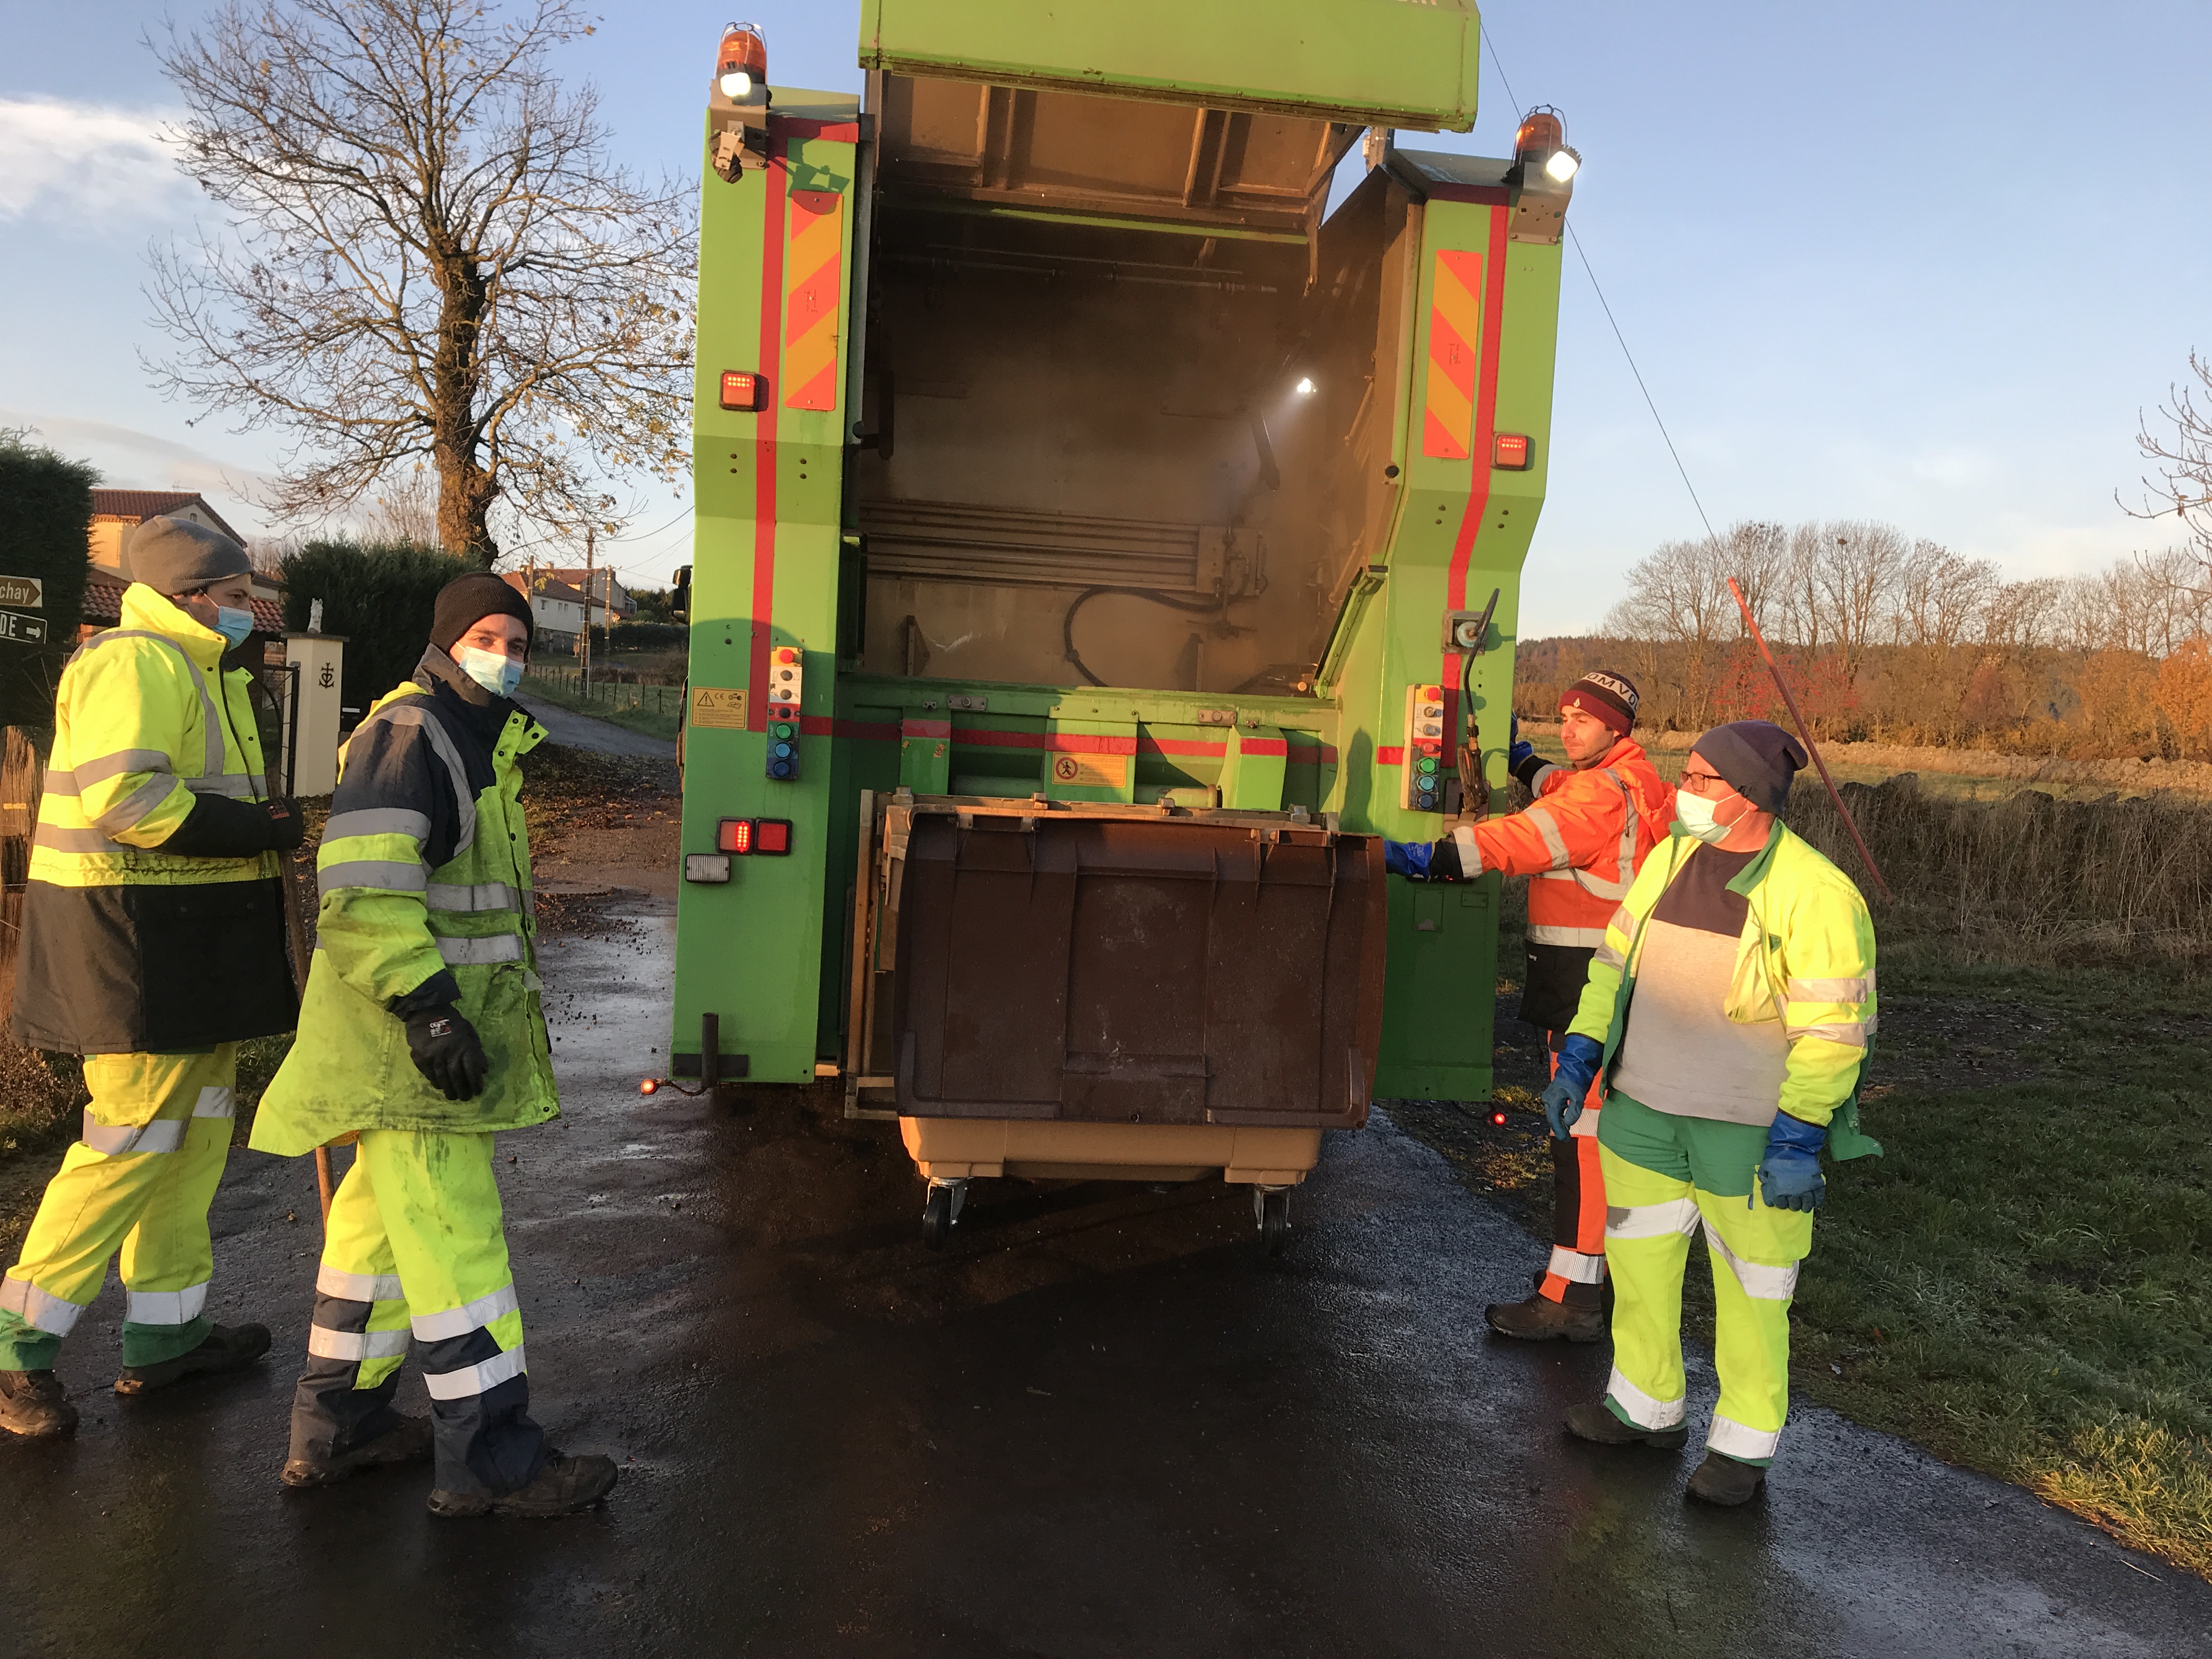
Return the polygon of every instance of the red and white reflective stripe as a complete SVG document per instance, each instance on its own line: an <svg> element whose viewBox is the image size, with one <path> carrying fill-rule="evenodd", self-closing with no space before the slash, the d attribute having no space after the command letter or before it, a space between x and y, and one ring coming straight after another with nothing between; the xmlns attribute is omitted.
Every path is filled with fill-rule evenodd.
<svg viewBox="0 0 2212 1659"><path fill-rule="evenodd" d="M1779 1431L1759 1431L1717 1414L1712 1419L1707 1443L1709 1449L1746 1462L1771 1460L1778 1448Z"/></svg>
<svg viewBox="0 0 2212 1659"><path fill-rule="evenodd" d="M1686 1418L1686 1401L1680 1395L1665 1402L1656 1399L1627 1379L1616 1365L1611 1372L1605 1395L1635 1426L1651 1431L1665 1430L1680 1425Z"/></svg>
<svg viewBox="0 0 2212 1659"><path fill-rule="evenodd" d="M524 1345L520 1345L477 1364L443 1373L426 1373L423 1381L433 1400L452 1400L474 1396L487 1392L497 1384L526 1371Z"/></svg>
<svg viewBox="0 0 2212 1659"><path fill-rule="evenodd" d="M29 1281L10 1275L0 1279L0 1310L15 1313L33 1328L55 1336L66 1336L84 1310L84 1304L75 1304L45 1291Z"/></svg>
<svg viewBox="0 0 2212 1659"><path fill-rule="evenodd" d="M1605 1257L1601 1255L1594 1255L1561 1247L1553 1247L1547 1266L1547 1272L1571 1282L1587 1284L1601 1284L1605 1277Z"/></svg>
<svg viewBox="0 0 2212 1659"><path fill-rule="evenodd" d="M151 1291L126 1289L126 1319L136 1325L182 1326L199 1317L204 1310L208 1291L208 1280L173 1291Z"/></svg>

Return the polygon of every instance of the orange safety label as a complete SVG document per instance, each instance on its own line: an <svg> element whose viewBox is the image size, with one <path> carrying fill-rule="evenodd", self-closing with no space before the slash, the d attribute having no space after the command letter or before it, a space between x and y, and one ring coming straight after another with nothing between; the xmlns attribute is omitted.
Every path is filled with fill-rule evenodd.
<svg viewBox="0 0 2212 1659"><path fill-rule="evenodd" d="M842 301L843 193L831 191L794 190L790 192L790 225L785 268L787 274L784 362L785 404L793 409L830 410L838 404L837 361Z"/></svg>
<svg viewBox="0 0 2212 1659"><path fill-rule="evenodd" d="M1433 276L1422 453L1432 458L1462 459L1470 458L1481 323L1484 256L1474 251L1448 250L1437 252Z"/></svg>

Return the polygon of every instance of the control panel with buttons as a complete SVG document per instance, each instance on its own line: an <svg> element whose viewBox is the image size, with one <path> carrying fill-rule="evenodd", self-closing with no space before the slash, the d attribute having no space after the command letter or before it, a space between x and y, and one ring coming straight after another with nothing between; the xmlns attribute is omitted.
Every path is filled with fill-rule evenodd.
<svg viewBox="0 0 2212 1659"><path fill-rule="evenodd" d="M766 714L766 776L774 781L795 781L799 774L800 708L803 686L803 652L796 647L779 647L771 650Z"/></svg>
<svg viewBox="0 0 2212 1659"><path fill-rule="evenodd" d="M1443 728L1444 708L1441 685L1431 684L1410 686L1407 690L1401 805L1408 811L1443 811L1446 743Z"/></svg>

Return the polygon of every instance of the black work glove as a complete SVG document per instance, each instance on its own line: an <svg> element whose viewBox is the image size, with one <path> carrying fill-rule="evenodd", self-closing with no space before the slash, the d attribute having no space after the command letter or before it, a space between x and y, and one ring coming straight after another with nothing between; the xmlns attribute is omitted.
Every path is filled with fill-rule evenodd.
<svg viewBox="0 0 2212 1659"><path fill-rule="evenodd" d="M182 856L245 858L282 846L296 847L301 839L297 811L291 812L291 841L280 843L278 824L265 804L214 795L198 795L187 817L158 848L161 853Z"/></svg>
<svg viewBox="0 0 2212 1659"><path fill-rule="evenodd" d="M483 1093L489 1071L488 1058L473 1025L450 1004L442 1004L407 1014L404 1020L410 1056L418 1071L451 1101L472 1100Z"/></svg>
<svg viewBox="0 0 2212 1659"><path fill-rule="evenodd" d="M296 849L303 843L305 830L304 819L295 803L289 797L275 797L264 803L271 827L270 849L288 853Z"/></svg>

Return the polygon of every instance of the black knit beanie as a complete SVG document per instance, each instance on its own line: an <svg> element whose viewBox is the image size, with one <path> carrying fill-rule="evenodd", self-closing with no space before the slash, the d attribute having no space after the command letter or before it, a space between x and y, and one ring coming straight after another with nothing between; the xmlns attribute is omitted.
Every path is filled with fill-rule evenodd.
<svg viewBox="0 0 2212 1659"><path fill-rule="evenodd" d="M1786 804L1796 772L1808 763L1808 755L1798 740L1776 724L1763 720L1742 720L1718 726L1705 732L1692 746L1691 752L1703 758L1724 781L1763 811L1779 814Z"/></svg>
<svg viewBox="0 0 2212 1659"><path fill-rule="evenodd" d="M529 600L502 576L477 571L456 579L440 590L435 601L431 644L449 654L457 641L476 623L488 616L502 613L520 619L526 629L526 641L535 624Z"/></svg>

